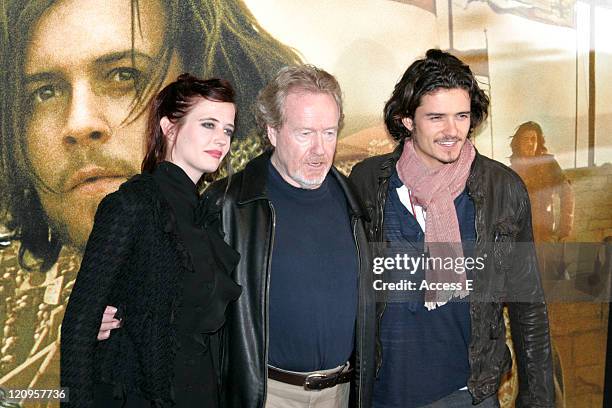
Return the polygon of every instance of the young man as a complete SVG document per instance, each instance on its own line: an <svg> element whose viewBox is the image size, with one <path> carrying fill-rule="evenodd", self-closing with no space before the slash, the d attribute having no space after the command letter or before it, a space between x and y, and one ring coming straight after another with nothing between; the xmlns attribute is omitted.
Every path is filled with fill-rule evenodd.
<svg viewBox="0 0 612 408"><path fill-rule="evenodd" d="M435 290L428 286L406 301L382 301L377 305L382 351L374 394L374 406L378 408L405 407L497 407L498 403L496 394L502 377L511 367L511 357L505 343L503 309L507 303L518 364L519 388L517 407L554 407L551 354L547 316L533 244L525 244L533 241L529 200L525 187L517 175L505 166L478 154L468 137L486 117L489 101L468 67L455 57L439 50L429 50L424 58L413 63L404 74L385 107L385 121L390 134L400 143L393 153L368 159L354 167L351 177L370 212L369 234L372 241L403 245L422 245L429 259L445 251L439 242L456 251L457 256L471 255L477 262L467 274L450 272L435 267L421 268L416 275L429 284L438 284L447 290Z"/></svg>

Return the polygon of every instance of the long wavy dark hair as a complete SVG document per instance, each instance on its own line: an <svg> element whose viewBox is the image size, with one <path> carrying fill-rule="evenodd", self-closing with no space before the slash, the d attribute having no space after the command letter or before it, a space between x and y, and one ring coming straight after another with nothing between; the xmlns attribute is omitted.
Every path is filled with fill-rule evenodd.
<svg viewBox="0 0 612 408"><path fill-rule="evenodd" d="M156 59L155 69L135 89L135 96L130 111L126 113L125 123L129 123L141 115L154 95L158 92L167 73L174 53L180 56L184 70L202 78L224 78L235 85L235 102L241 114L236 123L238 140L257 133L251 104L258 92L282 66L301 63L296 51L276 40L261 27L242 0L160 0L164 11L166 21L162 47ZM57 0L4 0L0 9L0 162L0 221L9 226L21 241L19 260L22 267L30 268L23 259L27 252L37 261L37 269L46 270L54 264L63 244L58 233L52 228L37 193L37 187L41 181L34 171L25 146L25 130L28 118L24 72L25 60L31 31L47 10L55 4ZM141 0L125 0L131 3L132 17L132 43L139 34Z"/></svg>
<svg viewBox="0 0 612 408"><path fill-rule="evenodd" d="M534 131L537 136L537 144L535 154L535 156L543 155L548 153L548 149L545 145L545 141L542 128L537 122L530 121L520 124L512 137L510 145L511 146L512 154L510 157L511 160L517 158L521 156L519 152L520 151L519 147L521 143L521 136L523 132L530 131Z"/></svg>
<svg viewBox="0 0 612 408"><path fill-rule="evenodd" d="M403 125L402 119L407 118L414 119L415 110L420 106L422 97L439 89L451 89L458 88L466 90L469 94L471 102L471 115L469 135L485 120L488 114L489 98L479 86L475 76L467 65L451 54L437 49L429 49L425 58L416 61L410 65L396 85L393 92L384 109L384 118L387 129L395 140L402 142L407 138L411 137L412 132Z"/></svg>

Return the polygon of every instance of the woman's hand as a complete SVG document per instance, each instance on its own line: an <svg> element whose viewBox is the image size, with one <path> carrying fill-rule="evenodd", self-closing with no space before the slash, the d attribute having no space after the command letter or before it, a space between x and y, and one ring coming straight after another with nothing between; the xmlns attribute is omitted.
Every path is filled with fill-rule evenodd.
<svg viewBox="0 0 612 408"><path fill-rule="evenodd" d="M105 340L109 338L111 330L116 329L121 327L121 319L116 319L115 315L117 311L117 308L112 306L106 306L105 310L103 314L101 323L99 331L97 337L98 340Z"/></svg>

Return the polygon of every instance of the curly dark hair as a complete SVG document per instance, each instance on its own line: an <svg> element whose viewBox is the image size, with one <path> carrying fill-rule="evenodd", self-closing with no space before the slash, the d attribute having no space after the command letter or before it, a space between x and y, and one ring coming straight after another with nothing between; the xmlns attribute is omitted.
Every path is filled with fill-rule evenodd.
<svg viewBox="0 0 612 408"><path fill-rule="evenodd" d="M384 116L386 127L393 138L401 143L407 138L411 137L411 132L402 123L403 118L414 118L415 111L420 106L422 97L439 89L449 89L460 88L465 90L469 93L471 101L471 120L469 134L485 120L488 114L489 98L479 86L474 75L468 66L452 54L436 49L429 49L425 58L416 61L410 65L396 85L390 99L386 103L384 110Z"/></svg>

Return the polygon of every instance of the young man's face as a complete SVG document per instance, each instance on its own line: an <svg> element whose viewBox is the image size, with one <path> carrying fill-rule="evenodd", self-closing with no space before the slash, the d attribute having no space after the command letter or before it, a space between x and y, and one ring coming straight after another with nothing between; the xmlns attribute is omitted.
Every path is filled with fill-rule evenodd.
<svg viewBox="0 0 612 408"><path fill-rule="evenodd" d="M284 108L285 121L279 130L268 128L268 137L275 148L271 161L286 182L296 187L308 189L315 189L320 187L332 165L336 147L340 114L339 110L334 98L326 93L290 92L286 98Z"/></svg>
<svg viewBox="0 0 612 408"><path fill-rule="evenodd" d="M134 63L132 63L132 13L130 0L60 0L46 11L33 28L26 52L25 73L29 112L26 116L26 150L35 173L41 181L36 186L42 205L52 224L69 241L81 247L85 244L91 229L97 205L104 196L113 191L130 176L138 172L143 155L146 113L129 122L125 121L132 108L136 81L145 81L156 63L156 57L162 45L164 29L164 13L158 0L139 1L140 9L134 24ZM176 78L180 71L180 63L175 55L164 82Z"/></svg>
<svg viewBox="0 0 612 408"><path fill-rule="evenodd" d="M448 89L440 88L431 93L425 95L421 98L421 102L414 115L414 119L405 118L401 121L407 129L411 131L416 153L428 167L433 168L456 161L468 136L470 125L470 97L468 92L459 88Z"/></svg>
<svg viewBox="0 0 612 408"><path fill-rule="evenodd" d="M525 130L519 135L518 152L520 156L529 157L535 156L537 150L538 144L538 135L536 131L532 130Z"/></svg>

